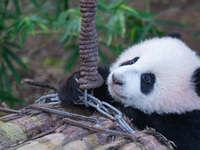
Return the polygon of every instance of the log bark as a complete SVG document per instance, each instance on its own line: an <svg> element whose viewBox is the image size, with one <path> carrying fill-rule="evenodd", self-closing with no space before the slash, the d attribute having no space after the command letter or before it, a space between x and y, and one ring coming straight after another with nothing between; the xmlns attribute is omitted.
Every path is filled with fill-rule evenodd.
<svg viewBox="0 0 200 150"><path fill-rule="evenodd" d="M0 150L8 148L20 150L37 150L41 149L45 150L58 149L66 149L91 150L95 149L98 150L111 149L113 148L127 150L132 149L137 150L146 149L163 150L168 149L172 149L170 144L166 139L164 142L150 132L156 132L152 130L143 131L139 132L134 135L135 139L131 140L129 137L123 136L118 136L109 134L91 129L87 129L83 127L77 126L63 122L63 116L50 113L46 113L38 110L29 109L25 111L24 110L19 113L11 114L0 118ZM92 115L95 118L101 118L100 122L95 123L95 127L96 126L108 129L112 129L114 128L119 131L122 131L117 124L109 119L105 118L101 116L97 113ZM91 113L87 108L75 107L77 108L68 108L67 107L67 111L79 113L84 114L91 115ZM55 107L52 108L66 111L66 110L59 106ZM86 121L78 121L84 123L89 123Z"/></svg>

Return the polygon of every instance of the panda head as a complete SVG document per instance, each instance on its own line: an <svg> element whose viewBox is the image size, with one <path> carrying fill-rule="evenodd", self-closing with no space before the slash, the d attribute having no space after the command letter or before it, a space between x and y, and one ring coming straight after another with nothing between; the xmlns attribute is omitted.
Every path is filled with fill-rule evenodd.
<svg viewBox="0 0 200 150"><path fill-rule="evenodd" d="M113 98L117 101L122 103L125 107L129 106L140 110L147 114L156 113L160 114L169 113L176 113L180 114L189 111L200 110L200 60L198 56L186 45L180 40L180 39L168 36L167 37L155 38L149 39L142 42L129 48L123 52L110 68L110 73L107 80L108 88L109 92Z"/></svg>

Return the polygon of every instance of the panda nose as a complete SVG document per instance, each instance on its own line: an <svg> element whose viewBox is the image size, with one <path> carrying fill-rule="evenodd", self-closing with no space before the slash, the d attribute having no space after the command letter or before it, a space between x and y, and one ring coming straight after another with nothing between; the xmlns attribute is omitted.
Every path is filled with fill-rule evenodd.
<svg viewBox="0 0 200 150"><path fill-rule="evenodd" d="M116 77L113 73L112 78L112 80L114 84L121 85L123 85L122 81L121 81L117 78Z"/></svg>

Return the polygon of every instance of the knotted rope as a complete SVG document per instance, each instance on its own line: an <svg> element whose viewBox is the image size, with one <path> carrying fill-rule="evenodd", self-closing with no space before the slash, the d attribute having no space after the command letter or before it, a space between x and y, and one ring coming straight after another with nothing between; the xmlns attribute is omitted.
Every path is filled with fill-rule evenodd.
<svg viewBox="0 0 200 150"><path fill-rule="evenodd" d="M80 9L82 13L81 28L81 30L79 40L79 52L81 61L81 65L80 69L81 73L81 76L79 80L80 88L82 90L93 89L99 87L103 84L104 81L102 77L98 72L98 60L97 62L98 56L98 38L95 25L95 18L97 7L97 1L99 0L80 0Z"/></svg>

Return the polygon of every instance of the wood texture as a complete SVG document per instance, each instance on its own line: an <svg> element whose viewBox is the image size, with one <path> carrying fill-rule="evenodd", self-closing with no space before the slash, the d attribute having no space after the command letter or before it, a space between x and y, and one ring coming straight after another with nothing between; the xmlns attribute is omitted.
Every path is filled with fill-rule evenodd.
<svg viewBox="0 0 200 150"><path fill-rule="evenodd" d="M102 132L98 132L94 130L89 130L85 128L64 123L62 115L57 115L49 113L45 113L41 111L28 109L30 110L26 110L27 113L15 114L11 114L0 118L0 149L8 149L6 148L21 150L27 150L25 149L33 150L37 150L41 149L45 150L58 149L93 150L93 149L100 150L111 149L113 148L127 150L131 149L138 150L145 149L158 150L162 150L169 149L169 145L164 144L157 139L159 138L147 133L151 130L139 132L134 135L136 140L131 142L130 138L121 136L111 135ZM122 131L117 124L108 119L103 117L96 114L92 116L96 118L101 118L101 122L98 122L94 125L100 127L107 129L114 129L118 131ZM73 112L82 113L83 108L79 109L78 110L78 106L76 109L71 108L68 110L73 110ZM52 108L62 110L64 109L58 106ZM83 121L79 121L82 123L88 123ZM85 109L84 107L84 111L88 113Z"/></svg>

